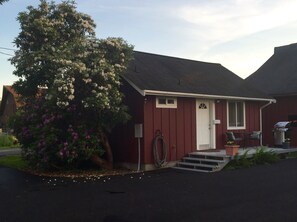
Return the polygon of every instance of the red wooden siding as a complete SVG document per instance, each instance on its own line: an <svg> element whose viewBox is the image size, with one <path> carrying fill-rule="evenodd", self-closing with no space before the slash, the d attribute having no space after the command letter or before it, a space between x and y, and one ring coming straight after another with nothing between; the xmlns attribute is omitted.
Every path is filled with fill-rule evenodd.
<svg viewBox="0 0 297 222"><path fill-rule="evenodd" d="M121 89L125 96L124 102L128 107L128 111L131 117L131 118L126 124L122 124L113 129L110 139L111 146L114 154L114 162L137 163L138 161L138 147L137 140L134 136L134 125L139 123L143 123L143 105L145 102L145 98L142 96L128 84L124 84ZM141 138L141 147L143 147L143 138Z"/></svg>
<svg viewBox="0 0 297 222"><path fill-rule="evenodd" d="M125 103L129 108L129 112L132 118L126 124L118 126L113 132L110 138L111 144L114 154L114 158L115 162L120 162L137 163L138 159L137 143L137 139L134 138L134 124L139 123L143 123L143 138L141 138L141 164L154 164L153 151L153 141L158 130L162 133L167 147L167 161L172 161L179 160L188 153L196 150L196 100L189 98L177 98L177 108L156 108L156 96L148 96L144 97L129 86L125 85L122 90L126 96Z"/></svg>
<svg viewBox="0 0 297 222"><path fill-rule="evenodd" d="M5 97L2 98L3 100L1 104L1 111L0 124L0 128L3 127L7 127L8 121L11 116L14 115L17 109L17 108L15 100L14 95L10 94L12 93L7 92Z"/></svg>
<svg viewBox="0 0 297 222"><path fill-rule="evenodd" d="M264 104L260 102L255 102L247 101L246 103L245 101L246 115L246 132L260 131L260 107ZM260 145L260 141L254 140L247 140L245 145L248 146L255 146Z"/></svg>
<svg viewBox="0 0 297 222"><path fill-rule="evenodd" d="M177 108L156 108L156 96L149 96L143 97L129 85L125 85L122 90L126 96L125 101L129 108L129 112L132 117L127 124L117 127L113 132L111 140L112 147L114 151L116 162L137 163L138 159L137 140L134 136L134 124L139 123L143 123L143 138L141 138L141 164L154 164L153 151L153 143L157 130L161 132L164 138L167 148L167 157L166 161L174 161L179 160L187 154L196 150L196 99L192 98L177 98ZM216 125L216 149L223 149L226 141L227 121L227 100L219 100L215 102L215 119L220 120L221 123ZM247 132L258 131L260 128L260 114L259 116L260 107L265 103L245 101L246 119L246 130L238 130L235 132ZM246 145L259 145L251 142Z"/></svg>
<svg viewBox="0 0 297 222"><path fill-rule="evenodd" d="M167 161L173 161L181 159L186 154L196 149L196 126L195 99L179 98L177 100L177 109L165 108L156 108L156 98L153 96L147 96L146 99L144 111L144 136L145 134L144 143L144 163L154 163L153 156L152 145L155 135L158 130L162 132L167 148Z"/></svg>
<svg viewBox="0 0 297 222"><path fill-rule="evenodd" d="M226 143L226 138L225 134L228 130L227 129L227 101L223 100L220 100L216 102L215 107L215 113L216 119L220 120L222 124L217 124L216 127L216 149L220 149L224 148L224 144ZM260 107L264 104L260 102L246 101L245 102L246 124L246 128L242 130L232 130L233 132L242 133L248 133L254 131L259 131L260 129ZM254 146L259 145L259 141L252 141L246 140L246 146Z"/></svg>
<svg viewBox="0 0 297 222"><path fill-rule="evenodd" d="M218 100L215 105L215 116L218 121L219 119L221 123L216 125L216 148L218 149L222 149L224 146L226 140L225 133L227 130L227 105L226 101L222 100Z"/></svg>
<svg viewBox="0 0 297 222"><path fill-rule="evenodd" d="M281 121L287 121L289 115L297 115L297 96L288 96L286 97L278 97L276 98L277 102L267 107L263 110L263 144L267 144L268 145L273 146L274 144L273 132L272 131L275 123ZM292 128L291 137L291 146L297 146L297 128Z"/></svg>

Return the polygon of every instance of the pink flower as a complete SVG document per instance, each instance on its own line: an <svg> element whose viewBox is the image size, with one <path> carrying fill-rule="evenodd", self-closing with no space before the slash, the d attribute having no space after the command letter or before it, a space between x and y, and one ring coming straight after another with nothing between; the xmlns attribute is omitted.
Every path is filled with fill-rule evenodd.
<svg viewBox="0 0 297 222"><path fill-rule="evenodd" d="M72 132L72 136L73 140L77 140L78 138L78 134L76 132Z"/></svg>
<svg viewBox="0 0 297 222"><path fill-rule="evenodd" d="M67 130L69 132L73 132L72 124L71 126L70 124Z"/></svg>

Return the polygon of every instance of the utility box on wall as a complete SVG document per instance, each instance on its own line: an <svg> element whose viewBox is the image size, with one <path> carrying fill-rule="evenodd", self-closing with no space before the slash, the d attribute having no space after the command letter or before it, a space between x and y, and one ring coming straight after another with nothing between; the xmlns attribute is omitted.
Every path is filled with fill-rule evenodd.
<svg viewBox="0 0 297 222"><path fill-rule="evenodd" d="M142 138L143 136L143 124L135 124L135 138Z"/></svg>
<svg viewBox="0 0 297 222"><path fill-rule="evenodd" d="M140 147L141 149L140 138L144 137L143 136L143 124L135 124L134 128L135 132L135 138L137 138L138 150L138 166L137 171L140 171L141 165L141 151Z"/></svg>

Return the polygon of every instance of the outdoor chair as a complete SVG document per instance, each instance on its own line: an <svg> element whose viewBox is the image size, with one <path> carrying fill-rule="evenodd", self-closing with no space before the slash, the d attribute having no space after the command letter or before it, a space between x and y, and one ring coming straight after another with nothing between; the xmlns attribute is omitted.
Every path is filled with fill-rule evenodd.
<svg viewBox="0 0 297 222"><path fill-rule="evenodd" d="M238 144L239 144L243 141L245 140L241 137L236 137L234 133L232 132L226 132L227 137L227 141L232 141Z"/></svg>
<svg viewBox="0 0 297 222"><path fill-rule="evenodd" d="M246 138L247 140L252 141L261 141L262 133L261 131L253 131L253 132L248 134Z"/></svg>
<svg viewBox="0 0 297 222"><path fill-rule="evenodd" d="M260 131L254 131L249 135L248 139L253 140L260 140L262 135L262 132Z"/></svg>

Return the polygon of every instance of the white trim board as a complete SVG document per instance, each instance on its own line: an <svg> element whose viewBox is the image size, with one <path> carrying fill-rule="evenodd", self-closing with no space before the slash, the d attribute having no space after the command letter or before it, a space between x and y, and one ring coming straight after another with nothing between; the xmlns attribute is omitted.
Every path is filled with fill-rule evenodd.
<svg viewBox="0 0 297 222"><path fill-rule="evenodd" d="M131 81L127 78L122 76L131 86L143 96L149 95L162 96L181 97L199 98L212 99L225 99L242 100L261 101L266 101L274 103L277 101L275 99L261 98L244 97L236 96L213 95L205 94L188 93L178 92L167 91L151 90L143 90L138 87Z"/></svg>

